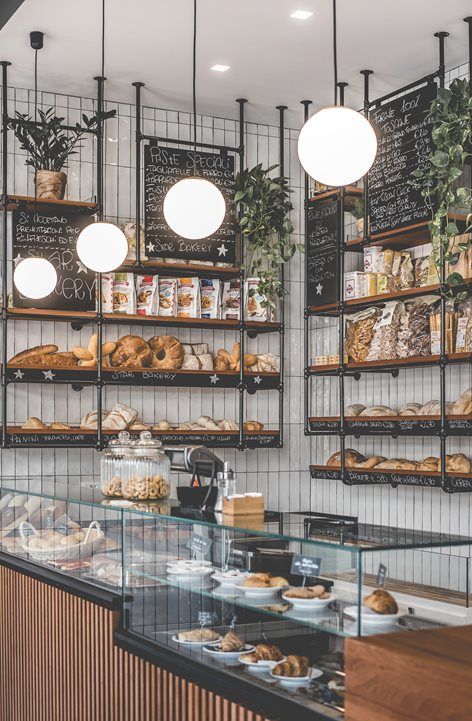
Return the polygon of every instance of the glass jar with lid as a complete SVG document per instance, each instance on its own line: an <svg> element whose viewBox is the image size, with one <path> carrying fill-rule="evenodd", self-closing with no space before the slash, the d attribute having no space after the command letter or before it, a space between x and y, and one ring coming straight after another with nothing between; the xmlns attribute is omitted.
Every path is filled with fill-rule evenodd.
<svg viewBox="0 0 472 721"><path fill-rule="evenodd" d="M124 476L123 478L124 466L124 459L129 454L134 443L131 439L130 434L126 431L121 431L116 439L109 442L108 447L102 454L101 463L101 490L104 496L110 497L121 498L123 494Z"/></svg>
<svg viewBox="0 0 472 721"><path fill-rule="evenodd" d="M149 431L142 431L138 441L134 443L130 454L125 458L124 481L122 486L123 496L127 499L138 501L153 499L163 499L168 497L170 492L170 460L163 449L160 441L153 438Z"/></svg>

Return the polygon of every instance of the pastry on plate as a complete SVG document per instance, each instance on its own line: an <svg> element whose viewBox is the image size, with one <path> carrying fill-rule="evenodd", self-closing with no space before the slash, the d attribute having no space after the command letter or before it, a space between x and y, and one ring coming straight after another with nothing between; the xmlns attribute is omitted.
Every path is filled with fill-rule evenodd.
<svg viewBox="0 0 472 721"><path fill-rule="evenodd" d="M245 646L245 642L232 630L225 635L221 641L218 649L222 652L233 652L243 650Z"/></svg>
<svg viewBox="0 0 472 721"><path fill-rule="evenodd" d="M269 583L270 587L285 587L289 585L288 580L283 577L280 576L270 577Z"/></svg>
<svg viewBox="0 0 472 721"><path fill-rule="evenodd" d="M200 643L216 641L219 637L217 633L211 629L205 628L201 628L195 629L189 631L179 632L177 637L179 641Z"/></svg>
<svg viewBox="0 0 472 721"><path fill-rule="evenodd" d="M271 578L270 574L264 573L256 573L254 574L250 574L245 580L242 585L246 587L252 587L269 588L271 585Z"/></svg>
<svg viewBox="0 0 472 721"><path fill-rule="evenodd" d="M310 587L300 587L292 588L285 592L284 596L289 598L304 599L325 598L329 598L330 594L326 592L325 588L322 584L318 584Z"/></svg>
<svg viewBox="0 0 472 721"><path fill-rule="evenodd" d="M282 653L278 647L274 645L264 644L256 645L254 653L258 658L253 662L262 661L281 661L284 657Z"/></svg>
<svg viewBox="0 0 472 721"><path fill-rule="evenodd" d="M392 595L387 591L383 589L377 589L364 599L364 605L368 608L377 613L383 615L390 615L398 613L398 606Z"/></svg>
<svg viewBox="0 0 472 721"><path fill-rule="evenodd" d="M276 676L293 677L306 677L309 673L309 661L308 657L295 655L288 655L286 660L276 665L272 671L272 674Z"/></svg>

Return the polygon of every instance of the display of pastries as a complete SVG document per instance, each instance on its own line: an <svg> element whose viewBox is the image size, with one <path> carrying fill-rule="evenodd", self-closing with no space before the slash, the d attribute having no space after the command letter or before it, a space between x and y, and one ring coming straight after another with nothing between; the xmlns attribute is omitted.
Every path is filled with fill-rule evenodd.
<svg viewBox="0 0 472 721"><path fill-rule="evenodd" d="M371 456L367 458L353 449L345 449L346 458L345 467L360 469L372 469L376 471L389 470L396 470L426 472L436 472L441 471L441 462L440 458L431 456L420 461L398 458L387 459L380 456ZM446 455L446 472L452 474L467 474L472 472L472 464L469 458L462 453L450 454ZM340 468L340 452L335 452L328 460L326 466Z"/></svg>
<svg viewBox="0 0 472 721"><path fill-rule="evenodd" d="M219 651L224 652L233 652L243 650L245 646L245 642L232 630L231 630L222 638L218 648Z"/></svg>
<svg viewBox="0 0 472 721"><path fill-rule="evenodd" d="M371 610L382 615L389 615L398 613L398 606L393 596L387 591L383 589L377 589L370 594L371 595L365 597L363 601L364 605Z"/></svg>
<svg viewBox="0 0 472 721"><path fill-rule="evenodd" d="M288 655L286 659L275 666L272 671L272 674L276 676L291 677L307 677L309 674L309 661L308 657L295 655Z"/></svg>

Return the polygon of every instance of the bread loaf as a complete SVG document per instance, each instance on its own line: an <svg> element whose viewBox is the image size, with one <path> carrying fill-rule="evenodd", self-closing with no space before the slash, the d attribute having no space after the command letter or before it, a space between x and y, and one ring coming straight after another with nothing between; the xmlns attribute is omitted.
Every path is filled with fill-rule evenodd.
<svg viewBox="0 0 472 721"><path fill-rule="evenodd" d="M469 388L460 395L453 405L451 409L451 415L472 415L472 388Z"/></svg>
<svg viewBox="0 0 472 721"><path fill-rule="evenodd" d="M345 467L353 467L358 465L366 460L365 456L353 449L345 449ZM326 465L334 467L341 467L341 453L338 451L333 454L328 460Z"/></svg>
<svg viewBox="0 0 472 721"><path fill-rule="evenodd" d="M115 351L109 357L111 367L135 367L137 368L150 366L153 355L152 351L147 343L141 337L132 335L126 335L118 340Z"/></svg>
<svg viewBox="0 0 472 721"><path fill-rule="evenodd" d="M356 465L356 468L361 468L368 469L376 467L382 462L386 461L386 457L376 456L370 456L364 461Z"/></svg>
<svg viewBox="0 0 472 721"><path fill-rule="evenodd" d="M102 424L102 428L105 430L124 430L137 418L138 412L118 402L112 409Z"/></svg>
<svg viewBox="0 0 472 721"><path fill-rule="evenodd" d="M38 346L34 347L21 352L12 357L9 361L10 364L14 364L22 362L32 356L38 356L48 354L55 354L58 350L58 345L50 344L46 345Z"/></svg>
<svg viewBox="0 0 472 721"><path fill-rule="evenodd" d="M418 415L424 416L439 415L440 413L440 402L436 400L432 400L423 405L419 411Z"/></svg>
<svg viewBox="0 0 472 721"><path fill-rule="evenodd" d="M194 355L183 355L182 361L181 370L199 370L201 366L200 367L200 362L198 357Z"/></svg>
<svg viewBox="0 0 472 721"><path fill-rule="evenodd" d="M366 607L379 614L386 615L392 615L398 613L398 607L396 602L392 595L383 589L378 589L364 598L364 604Z"/></svg>
<svg viewBox="0 0 472 721"><path fill-rule="evenodd" d="M438 457L427 457L421 461L418 465L417 470L425 472L437 472L440 468L440 463Z"/></svg>
<svg viewBox="0 0 472 721"><path fill-rule="evenodd" d="M451 473L471 473L471 462L464 454L460 453L450 455L446 455L446 472Z"/></svg>
<svg viewBox="0 0 472 721"><path fill-rule="evenodd" d="M422 407L420 403L407 403L400 409L399 414L401 416L411 416L419 414Z"/></svg>
<svg viewBox="0 0 472 721"><path fill-rule="evenodd" d="M389 459L382 462L375 466L376 470L410 470L412 471L417 469L418 463L415 461L411 461L404 459Z"/></svg>
<svg viewBox="0 0 472 721"><path fill-rule="evenodd" d="M149 346L153 354L152 360L151 364L153 368L175 370L181 369L184 355L182 345L175 337L166 335L161 336L155 336L148 341Z"/></svg>
<svg viewBox="0 0 472 721"><path fill-rule="evenodd" d="M379 406L374 406L365 408L359 415L360 416L393 416L397 415L396 411L395 411L390 408L386 406L381 405Z"/></svg>
<svg viewBox="0 0 472 721"><path fill-rule="evenodd" d="M344 411L344 416L347 417L356 417L360 415L362 411L366 408L364 405L356 403L357 404L352 404L346 407Z"/></svg>

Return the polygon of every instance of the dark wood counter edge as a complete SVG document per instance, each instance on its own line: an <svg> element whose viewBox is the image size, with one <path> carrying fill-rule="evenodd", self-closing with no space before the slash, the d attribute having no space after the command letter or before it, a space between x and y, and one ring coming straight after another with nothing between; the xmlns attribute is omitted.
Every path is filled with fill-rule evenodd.
<svg viewBox="0 0 472 721"><path fill-rule="evenodd" d="M287 698L283 698L262 685L254 686L245 683L225 673L214 666L206 666L182 655L170 648L154 642L147 641L142 637L122 628L118 628L115 633L115 643L120 648L183 678L246 708L274 721L286 721L290 718L295 718L299 721L332 721L333 715L322 713L321 703L319 713Z"/></svg>
<svg viewBox="0 0 472 721"><path fill-rule="evenodd" d="M49 568L37 565L25 559L0 551L0 565L4 566L12 570L23 574L29 577L64 591L78 597L97 604L111 611L121 611L122 607L122 596L118 593L99 587L80 578L75 578Z"/></svg>

